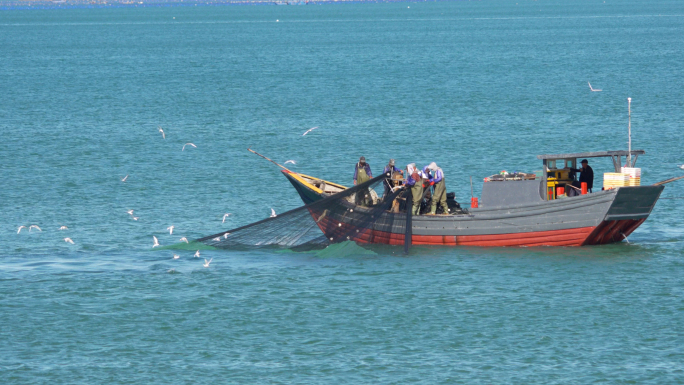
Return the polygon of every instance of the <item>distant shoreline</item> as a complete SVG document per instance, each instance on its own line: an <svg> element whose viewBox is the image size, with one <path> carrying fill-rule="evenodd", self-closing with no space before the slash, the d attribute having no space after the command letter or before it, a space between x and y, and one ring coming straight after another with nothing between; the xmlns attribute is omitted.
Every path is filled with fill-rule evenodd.
<svg viewBox="0 0 684 385"><path fill-rule="evenodd" d="M203 0L89 0L15 0L13 1L5 1L0 4L0 10L20 10L43 9L69 9L86 8L161 7L192 6L240 5L296 5L300 6L305 5L337 4L350 3L384 3L407 2L435 2L443 0L289 0L215 0L211 1Z"/></svg>

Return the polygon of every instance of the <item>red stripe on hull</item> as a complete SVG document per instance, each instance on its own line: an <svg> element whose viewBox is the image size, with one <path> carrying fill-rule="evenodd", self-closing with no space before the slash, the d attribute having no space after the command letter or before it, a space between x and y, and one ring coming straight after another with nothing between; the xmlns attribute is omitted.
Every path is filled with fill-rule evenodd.
<svg viewBox="0 0 684 385"><path fill-rule="evenodd" d="M432 235L412 235L412 245L466 246L503 247L563 246L577 246L603 244L619 242L628 236L646 220L645 219L631 220L605 221L597 226L558 230L502 234L446 236ZM399 234L370 229L356 228L350 224L342 223L327 217L322 218L311 213L320 228L328 238L338 238L343 235L351 234L348 239L365 244L379 244L404 245L404 234Z"/></svg>

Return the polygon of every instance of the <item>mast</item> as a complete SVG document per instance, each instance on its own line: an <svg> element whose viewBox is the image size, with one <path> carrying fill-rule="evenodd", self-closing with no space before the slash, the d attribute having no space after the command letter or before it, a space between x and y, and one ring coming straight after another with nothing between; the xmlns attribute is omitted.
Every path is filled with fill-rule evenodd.
<svg viewBox="0 0 684 385"><path fill-rule="evenodd" d="M628 146L627 165L628 167L632 167L631 154L631 97L628 97Z"/></svg>

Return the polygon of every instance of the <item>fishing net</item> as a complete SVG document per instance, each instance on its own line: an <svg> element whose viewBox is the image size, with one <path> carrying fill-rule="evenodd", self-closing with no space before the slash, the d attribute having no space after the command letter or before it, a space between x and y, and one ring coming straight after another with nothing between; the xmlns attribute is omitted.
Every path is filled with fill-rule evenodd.
<svg viewBox="0 0 684 385"><path fill-rule="evenodd" d="M379 243L405 245L405 240L410 243L410 210L406 210L406 201L411 205L410 189L394 186L392 175L384 174L366 182L329 196L322 195L320 200L272 217L251 224L198 239L197 241L218 248L244 248L281 247L299 250L322 248L330 244L346 241L354 241L358 243Z"/></svg>

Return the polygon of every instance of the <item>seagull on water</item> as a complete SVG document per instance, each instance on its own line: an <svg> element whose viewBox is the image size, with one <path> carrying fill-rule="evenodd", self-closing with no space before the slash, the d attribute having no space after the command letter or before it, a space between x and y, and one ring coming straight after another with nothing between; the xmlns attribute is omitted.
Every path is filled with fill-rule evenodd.
<svg viewBox="0 0 684 385"><path fill-rule="evenodd" d="M217 242L220 241L220 237L215 237L217 238L213 238L212 240Z"/></svg>
<svg viewBox="0 0 684 385"><path fill-rule="evenodd" d="M226 213L223 215L222 222L223 223L225 223L226 218L227 218L232 214L230 213Z"/></svg>
<svg viewBox="0 0 684 385"><path fill-rule="evenodd" d="M21 225L23 226L18 227L17 233L18 235L21 231L21 230L26 228L26 226Z"/></svg>
<svg viewBox="0 0 684 385"><path fill-rule="evenodd" d="M302 136L304 136L311 132L312 131L318 128L318 126L314 127L313 127L307 130Z"/></svg>
<svg viewBox="0 0 684 385"><path fill-rule="evenodd" d="M29 225L29 231L30 233L31 229L35 228L40 231L42 231L42 230L39 226L35 225L31 225L30 227Z"/></svg>
<svg viewBox="0 0 684 385"><path fill-rule="evenodd" d="M160 125L158 128L158 133L159 131L162 135L163 139L165 139L165 134L162 128L161 127Z"/></svg>
<svg viewBox="0 0 684 385"><path fill-rule="evenodd" d="M194 255L194 257L199 258L200 256L200 252L198 249Z"/></svg>
<svg viewBox="0 0 684 385"><path fill-rule="evenodd" d="M74 241L70 238L66 237L68 238L64 238L64 241L71 244L74 244Z"/></svg>
<svg viewBox="0 0 684 385"><path fill-rule="evenodd" d="M62 226L58 229L61 230L68 230L68 227L66 226Z"/></svg>
<svg viewBox="0 0 684 385"><path fill-rule="evenodd" d="M173 257L173 259L178 259L181 257L178 255L174 254Z"/></svg>
<svg viewBox="0 0 684 385"><path fill-rule="evenodd" d="M170 235L172 235L173 231L173 230L175 226L172 225L170 226L166 229L170 231Z"/></svg>
<svg viewBox="0 0 684 385"><path fill-rule="evenodd" d="M128 174L122 179L121 180L122 182L126 182L127 179L129 175Z"/></svg>
<svg viewBox="0 0 684 385"><path fill-rule="evenodd" d="M189 243L186 237L181 237L179 241L183 242L184 241L185 243Z"/></svg>
<svg viewBox="0 0 684 385"><path fill-rule="evenodd" d="M291 164L296 165L296 161L292 160L286 160L288 161L284 162L284 164Z"/></svg>
<svg viewBox="0 0 684 385"><path fill-rule="evenodd" d="M272 207L271 209L271 213L270 217L273 218L277 216L277 215L274 209Z"/></svg>
<svg viewBox="0 0 684 385"><path fill-rule="evenodd" d="M209 266L209 265L213 259L212 257L208 262L205 258L205 263L202 265L206 268L210 267Z"/></svg>
<svg viewBox="0 0 684 385"><path fill-rule="evenodd" d="M157 236L153 236L154 243L152 247L154 248L155 247L160 246L160 245L157 238L155 237Z"/></svg>
<svg viewBox="0 0 684 385"><path fill-rule="evenodd" d="M192 143L187 143L183 146L182 151L184 151L185 147L188 145L193 146L191 147L197 148L197 146Z"/></svg>
<svg viewBox="0 0 684 385"><path fill-rule="evenodd" d="M590 83L588 82L590 89L593 92L599 92L603 90L601 89L593 89Z"/></svg>
<svg viewBox="0 0 684 385"><path fill-rule="evenodd" d="M684 164L682 165L677 165L680 169L684 169Z"/></svg>

